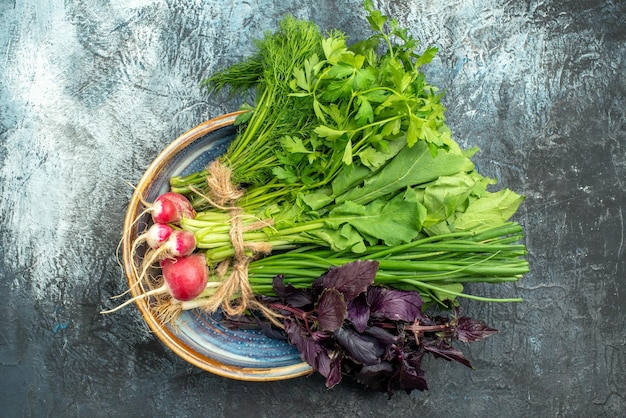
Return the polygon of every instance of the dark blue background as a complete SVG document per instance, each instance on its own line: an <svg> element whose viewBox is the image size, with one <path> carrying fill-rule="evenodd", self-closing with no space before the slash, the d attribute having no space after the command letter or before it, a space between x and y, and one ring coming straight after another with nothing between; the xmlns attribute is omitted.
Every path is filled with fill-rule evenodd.
<svg viewBox="0 0 626 418"><path fill-rule="evenodd" d="M626 7L623 1L377 1L376 6L396 18L418 38L441 49L436 60L425 69L430 81L444 89L447 119L457 141L465 147L481 147L476 159L482 173L528 197L516 217L525 227L532 272L515 285L471 286L471 292L493 296L521 296L526 302L512 305L463 302L464 312L499 329L500 333L465 350L476 370L438 360L425 363L429 392L395 396L367 393L348 381L329 391L318 376L268 383L250 383L219 378L187 364L151 335L134 307L105 318L98 313L126 285L115 254L131 189L153 158L175 137L204 120L235 110L237 103L206 95L198 86L201 79L252 52L251 40L275 25L286 12L315 21L324 28L339 27L356 40L368 34L360 1L238 0L70 0L63 2L4 0L0 4L0 226L0 416L257 416L443 417L616 416L626 411L626 254L624 216L626 205Z"/></svg>

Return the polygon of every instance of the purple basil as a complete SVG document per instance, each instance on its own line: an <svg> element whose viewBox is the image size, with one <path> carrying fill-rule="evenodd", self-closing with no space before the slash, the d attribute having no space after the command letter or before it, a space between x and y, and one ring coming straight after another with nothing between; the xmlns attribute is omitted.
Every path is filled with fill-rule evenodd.
<svg viewBox="0 0 626 418"><path fill-rule="evenodd" d="M284 277L280 275L275 277L274 276L272 287L277 296L287 302L290 306L297 307L303 307L312 304L312 298L308 290L295 288L293 285L284 283Z"/></svg>
<svg viewBox="0 0 626 418"><path fill-rule="evenodd" d="M428 390L425 374L421 367L423 355L427 354L471 367L469 360L457 349L450 344L454 341L473 342L490 336L497 331L483 323L466 317L458 317L456 309L449 317L422 313L423 301L418 292L390 289L372 284L378 268L378 263L370 261L356 261L329 270L321 276L307 289L298 289L290 284L285 284L282 276L276 276L273 285L277 298L258 299L283 315L284 332L290 344L299 351L301 358L324 377L328 388L336 386L346 376L352 377L368 389L385 393L390 397L399 390L409 393L414 390ZM268 326L262 327L268 336Z"/></svg>
<svg viewBox="0 0 626 418"><path fill-rule="evenodd" d="M317 317L319 326L322 331L328 331L332 332L341 327L347 315L347 307L343 295L338 291L334 289L325 289L318 300L316 305Z"/></svg>
<svg viewBox="0 0 626 418"><path fill-rule="evenodd" d="M458 340L464 342L474 342L489 337L498 331L489 327L482 322L466 317L462 317L457 319L456 334Z"/></svg>
<svg viewBox="0 0 626 418"><path fill-rule="evenodd" d="M346 327L342 327L334 331L333 336L334 340L344 349L348 357L359 364L368 365L379 363L381 357L386 353L385 345L372 336L366 334L362 334Z"/></svg>
<svg viewBox="0 0 626 418"><path fill-rule="evenodd" d="M346 302L349 302L361 293L365 292L374 281L378 267L378 261L364 260L366 261L356 261L348 263L340 267L331 269L324 275L323 284L323 288L333 288L344 294Z"/></svg>
<svg viewBox="0 0 626 418"><path fill-rule="evenodd" d="M370 308L370 315L372 319L412 322L422 318L422 310L423 301L419 294L413 291L406 291L390 289L379 286L371 286L367 293L367 301Z"/></svg>
<svg viewBox="0 0 626 418"><path fill-rule="evenodd" d="M347 310L347 318L353 325L357 331L362 332L367 328L370 316L370 309L368 305L364 294L362 294L357 297L353 299L348 303Z"/></svg>

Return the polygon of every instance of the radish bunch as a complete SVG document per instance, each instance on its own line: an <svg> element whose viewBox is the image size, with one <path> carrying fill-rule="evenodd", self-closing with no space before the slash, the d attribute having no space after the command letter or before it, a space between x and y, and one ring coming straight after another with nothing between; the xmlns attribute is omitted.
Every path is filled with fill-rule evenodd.
<svg viewBox="0 0 626 418"><path fill-rule="evenodd" d="M111 313L137 300L157 295L168 294L173 298L180 301L187 301L196 298L206 288L209 274L205 256L201 253L194 253L196 246L196 240L193 232L180 229L179 224L183 218L192 218L196 215L193 206L185 196L172 192L166 192L159 196L148 208L144 213L150 213L153 223L143 234L139 235L133 243L131 249L131 260L135 260L138 248L145 243L148 248L142 262L142 270L139 275L135 265L136 285L142 283L146 278L151 267L158 262L160 267L164 282L162 286L145 292L127 301L113 309L102 311L102 313Z"/></svg>

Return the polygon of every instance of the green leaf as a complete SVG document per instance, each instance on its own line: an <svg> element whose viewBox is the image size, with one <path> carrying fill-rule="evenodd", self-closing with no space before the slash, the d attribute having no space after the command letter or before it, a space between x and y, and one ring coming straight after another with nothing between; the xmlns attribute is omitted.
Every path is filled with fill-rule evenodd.
<svg viewBox="0 0 626 418"><path fill-rule="evenodd" d="M409 242L416 237L421 228L421 216L424 212L419 210L420 205L415 194L411 189L399 194L389 201L377 200L365 206L348 201L337 207L330 212L326 223L330 227L338 230L340 225L349 224L364 236L375 238L391 246Z"/></svg>
<svg viewBox="0 0 626 418"><path fill-rule="evenodd" d="M386 69L389 73L391 77L390 79L395 89L400 92L404 92L410 83L411 81L411 75L405 71L403 65L398 59L394 59L387 62Z"/></svg>
<svg viewBox="0 0 626 418"><path fill-rule="evenodd" d="M338 203L351 200L362 204L366 204L374 200L389 194L393 194L404 188L432 181L441 176L450 175L474 166L462 154L443 151L438 153L436 157L431 156L425 143L421 141L412 147L405 147L383 168L365 181L363 186L352 189L337 198Z"/></svg>
<svg viewBox="0 0 626 418"><path fill-rule="evenodd" d="M319 61L319 56L315 53L308 58L304 60L304 69L306 76L307 83L312 86L312 81L319 72L324 63Z"/></svg>
<svg viewBox="0 0 626 418"><path fill-rule="evenodd" d="M353 220L349 223L363 234L371 236L381 240L387 245L392 246L404 243L409 242L416 237L421 229L421 220L419 217L418 203L414 193L412 191L404 194L399 194L388 202L378 200L367 205L366 215Z"/></svg>
<svg viewBox="0 0 626 418"><path fill-rule="evenodd" d="M285 135L280 140L281 145L287 152L292 153L312 153L312 151L308 150L305 146L301 138L298 137Z"/></svg>
<svg viewBox="0 0 626 418"><path fill-rule="evenodd" d="M406 43L410 38L408 34L408 29L406 28L400 28L399 23L396 19L392 19L390 22L390 26L392 34L398 37L403 41Z"/></svg>
<svg viewBox="0 0 626 418"><path fill-rule="evenodd" d="M446 302L449 301L455 301L456 295L448 293L447 291L450 291L454 293L462 293L464 288L463 284L459 283L453 283L449 284L437 284L437 287L442 290L430 290L433 299L437 301L441 304L447 305Z"/></svg>
<svg viewBox="0 0 626 418"><path fill-rule="evenodd" d="M382 31L383 27L387 20L387 16L381 14L381 12L373 9L374 8L369 8L365 7L369 14L366 18L370 25L373 31Z"/></svg>
<svg viewBox="0 0 626 418"><path fill-rule="evenodd" d="M330 103L329 106L325 107L326 113L330 116L337 126L342 126L345 122L345 118L341 108L335 103Z"/></svg>
<svg viewBox="0 0 626 418"><path fill-rule="evenodd" d="M397 105L397 102L401 102L405 100L403 97L395 93L385 96L385 101L378 106L375 111L377 114L381 112L387 108L393 107ZM368 99L372 100L369 96Z"/></svg>
<svg viewBox="0 0 626 418"><path fill-rule="evenodd" d="M273 204L265 208L263 216L265 218L272 218L274 221L274 226L266 228L264 228L264 232L269 236L276 234L277 230L292 227L297 219L301 212L301 208L295 204L287 203L282 205Z"/></svg>
<svg viewBox="0 0 626 418"><path fill-rule="evenodd" d="M313 106L314 112L316 116L321 122L325 124L327 123L325 115L325 106L321 104L316 98L313 102Z"/></svg>
<svg viewBox="0 0 626 418"><path fill-rule="evenodd" d="M324 228L315 231L311 234L325 242L326 242L332 250L337 252L346 250L350 250L354 253L362 253L366 251L366 246L360 234L351 226L348 223L345 228L341 230L336 229Z"/></svg>
<svg viewBox="0 0 626 418"><path fill-rule="evenodd" d="M374 89L362 94L365 98L367 98L370 103L384 103L387 99L389 97L389 93L387 90L379 89Z"/></svg>
<svg viewBox="0 0 626 418"><path fill-rule="evenodd" d="M412 113L409 117L409 122L406 133L407 135L407 144L410 148L416 143L419 138L418 136L418 132L421 126L422 121Z"/></svg>
<svg viewBox="0 0 626 418"><path fill-rule="evenodd" d="M239 114L236 118L234 124L234 126L238 126L242 125L246 123L251 119L254 114L254 107L253 107L247 103L243 103L240 107L239 110L243 111L245 112Z"/></svg>
<svg viewBox="0 0 626 418"><path fill-rule="evenodd" d="M419 57L416 61L415 64L415 68L416 68L422 65L429 63L433 60L436 55L438 51L438 48L431 46L426 49Z"/></svg>
<svg viewBox="0 0 626 418"><path fill-rule="evenodd" d="M307 92L296 92L292 93L288 93L290 94L287 96L293 97L297 97L301 98L302 97L306 97L311 95L311 93Z"/></svg>
<svg viewBox="0 0 626 418"><path fill-rule="evenodd" d="M375 170L382 166L386 162L388 158L387 153L379 151L372 147L368 147L363 150L358 152L358 156L362 164L367 167L371 170Z"/></svg>
<svg viewBox="0 0 626 418"><path fill-rule="evenodd" d="M437 131L433 128L424 123L421 126L421 138L428 142L441 147L443 143Z"/></svg>
<svg viewBox="0 0 626 418"><path fill-rule="evenodd" d="M375 83L377 75L376 70L371 67L366 68L357 70L353 76L353 90L364 90L369 88Z"/></svg>
<svg viewBox="0 0 626 418"><path fill-rule="evenodd" d="M402 125L402 120L399 118L395 118L384 124L380 132L380 134L384 137L390 136L391 135L395 135L399 133L401 129Z"/></svg>
<svg viewBox="0 0 626 418"><path fill-rule="evenodd" d="M343 63L339 63L332 66L330 70L327 73L328 76L331 77L342 79L352 75L355 71L354 67Z"/></svg>
<svg viewBox="0 0 626 418"><path fill-rule="evenodd" d="M322 47L327 61L332 64L335 64L339 62L343 54L347 51L345 39L341 35L337 33L333 33L332 35L322 40Z"/></svg>
<svg viewBox="0 0 626 418"><path fill-rule="evenodd" d="M520 204L524 201L524 197L508 189L504 189L494 193L487 193L482 197L470 203L465 212L457 215L454 224L456 229L461 230L472 230L490 226L495 226L506 222L509 218L515 214Z"/></svg>
<svg viewBox="0 0 626 418"><path fill-rule="evenodd" d="M308 193L301 193L298 197L302 202L308 206L311 210L316 211L326 206L332 202L333 198L329 195L328 190L322 189L320 190L316 190L312 192Z"/></svg>
<svg viewBox="0 0 626 418"><path fill-rule="evenodd" d="M323 138L326 138L330 140L335 140L339 138L347 132L344 130L340 130L334 129L324 125L321 125L316 128L315 128L314 132L319 136Z"/></svg>
<svg viewBox="0 0 626 418"><path fill-rule="evenodd" d="M339 79L339 80L330 82L326 87L324 91L320 96L324 101L331 102L335 102L342 98L348 98L352 93L352 79Z"/></svg>
<svg viewBox="0 0 626 418"><path fill-rule="evenodd" d="M430 227L449 218L457 211L464 208L468 198L475 187L476 181L473 177L465 173L459 173L453 176L442 176L427 186L424 191L422 203L428 211L428 215L424 222L424 227Z"/></svg>
<svg viewBox="0 0 626 418"><path fill-rule="evenodd" d="M294 183L298 180L298 177L291 167L273 167L272 172L276 178L283 180L289 184Z"/></svg>
<svg viewBox="0 0 626 418"><path fill-rule="evenodd" d="M359 106L358 111L354 117L356 120L358 125L361 126L365 125L365 124L373 122L374 118L374 113L372 108L367 98L362 95L357 97L357 102Z"/></svg>
<svg viewBox="0 0 626 418"><path fill-rule="evenodd" d="M303 89L303 90L310 91L310 87L308 82L304 71L300 68L294 68L293 74L296 82L297 86Z"/></svg>
<svg viewBox="0 0 626 418"><path fill-rule="evenodd" d="M371 174L371 171L367 168L361 165L354 165L345 167L333 181L331 184L332 189L335 196L339 195L350 189L359 183L364 179Z"/></svg>
<svg viewBox="0 0 626 418"><path fill-rule="evenodd" d="M343 157L342 158L342 162L347 165L351 165L353 161L352 160L352 143L349 139L344 149Z"/></svg>

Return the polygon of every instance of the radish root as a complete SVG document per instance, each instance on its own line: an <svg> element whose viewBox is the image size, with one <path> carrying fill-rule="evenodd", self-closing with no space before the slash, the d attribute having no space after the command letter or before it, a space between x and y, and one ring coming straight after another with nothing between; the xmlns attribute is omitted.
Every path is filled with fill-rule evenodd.
<svg viewBox="0 0 626 418"><path fill-rule="evenodd" d="M162 294L167 292L167 287L165 284L160 287L146 292L132 298L114 308L108 310L104 310L99 313L103 314L107 314L115 312L124 307L138 300L144 299L154 295Z"/></svg>

